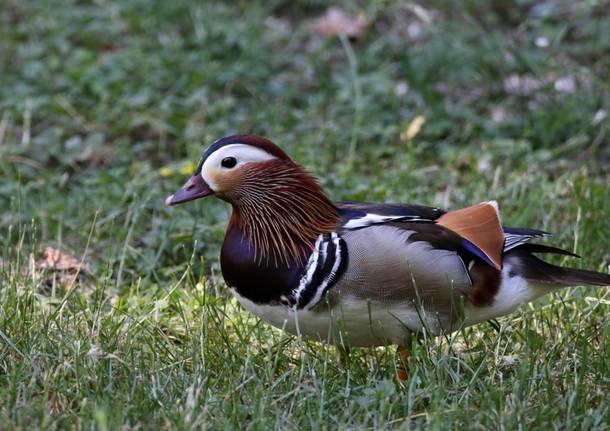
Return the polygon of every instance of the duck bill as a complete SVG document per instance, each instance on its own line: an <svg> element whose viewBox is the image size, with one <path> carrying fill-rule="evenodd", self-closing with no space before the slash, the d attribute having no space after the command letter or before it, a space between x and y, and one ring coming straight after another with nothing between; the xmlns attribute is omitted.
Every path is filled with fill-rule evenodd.
<svg viewBox="0 0 610 431"><path fill-rule="evenodd" d="M214 194L214 192L199 174L195 174L175 193L166 198L165 203L166 205L170 206L202 198Z"/></svg>

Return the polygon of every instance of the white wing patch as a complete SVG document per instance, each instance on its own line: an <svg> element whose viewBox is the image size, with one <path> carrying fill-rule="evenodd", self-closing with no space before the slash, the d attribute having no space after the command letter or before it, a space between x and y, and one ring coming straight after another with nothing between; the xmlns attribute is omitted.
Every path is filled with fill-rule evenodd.
<svg viewBox="0 0 610 431"><path fill-rule="evenodd" d="M392 215L383 215L372 213L368 213L364 216L359 218L355 218L348 221L343 227L346 229L356 229L376 224L380 224L393 221L429 221L426 219L424 219L418 216Z"/></svg>

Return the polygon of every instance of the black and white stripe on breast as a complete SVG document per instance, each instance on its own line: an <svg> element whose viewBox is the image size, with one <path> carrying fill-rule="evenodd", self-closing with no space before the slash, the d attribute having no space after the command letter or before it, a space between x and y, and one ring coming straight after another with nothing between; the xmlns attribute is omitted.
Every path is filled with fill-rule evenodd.
<svg viewBox="0 0 610 431"><path fill-rule="evenodd" d="M283 298L287 304L298 309L312 309L321 302L325 295L334 285L346 269L348 261L348 255L346 243L337 233L333 232L329 234L320 235L315 244L314 249L310 257L298 284L291 293L290 298Z"/></svg>

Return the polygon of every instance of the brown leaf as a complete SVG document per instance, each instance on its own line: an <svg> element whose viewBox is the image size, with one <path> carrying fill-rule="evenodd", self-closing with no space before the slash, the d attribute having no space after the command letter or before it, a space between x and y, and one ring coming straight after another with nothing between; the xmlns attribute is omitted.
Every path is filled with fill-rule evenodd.
<svg viewBox="0 0 610 431"><path fill-rule="evenodd" d="M63 271L69 270L73 270L81 268L81 261L72 256L62 253L58 250L51 247L46 247L39 251L39 258L38 262L40 267ZM86 270L86 267L83 263L82 269Z"/></svg>
<svg viewBox="0 0 610 431"><path fill-rule="evenodd" d="M505 122L508 118L509 117L507 112L506 109L501 106L492 106L490 110L491 118L494 123L500 123Z"/></svg>
<svg viewBox="0 0 610 431"><path fill-rule="evenodd" d="M360 14L356 16L351 15L341 8L334 6L328 9L324 14L312 22L311 27L312 31L327 37L342 34L351 38L356 38L361 37L367 24L367 20L365 16Z"/></svg>
<svg viewBox="0 0 610 431"><path fill-rule="evenodd" d="M102 165L108 162L112 155L110 150L106 149L96 149L91 146L87 146L76 156L76 162L85 164L96 165Z"/></svg>
<svg viewBox="0 0 610 431"><path fill-rule="evenodd" d="M81 260L73 256L63 253L58 250L51 247L46 247L38 251L37 262L36 268L41 271L39 287L39 293L46 295L50 294L53 286L60 286L70 288L77 285L82 289L85 294L90 294L94 287L91 281L92 273L88 265Z"/></svg>
<svg viewBox="0 0 610 431"><path fill-rule="evenodd" d="M527 96L539 90L545 85L545 81L536 77L528 75L520 75L514 74L506 78L503 83L504 89L507 93L511 94L515 94Z"/></svg>
<svg viewBox="0 0 610 431"><path fill-rule="evenodd" d="M406 141L411 141L420 131L425 122L425 117L422 115L417 115L409 124L407 128L401 135L401 140Z"/></svg>

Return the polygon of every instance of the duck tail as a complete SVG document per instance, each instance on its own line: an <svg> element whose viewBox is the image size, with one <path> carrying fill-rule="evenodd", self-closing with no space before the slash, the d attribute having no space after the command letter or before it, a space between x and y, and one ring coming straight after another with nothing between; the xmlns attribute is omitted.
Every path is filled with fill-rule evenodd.
<svg viewBox="0 0 610 431"><path fill-rule="evenodd" d="M532 253L550 253L574 256L575 258L580 256L568 251L553 247L539 244L524 244L507 253L506 263L511 266L511 270L522 276L527 280L537 284L541 284L551 287L585 286L610 286L610 274L587 270L566 267L562 267L548 263L537 257Z"/></svg>
<svg viewBox="0 0 610 431"><path fill-rule="evenodd" d="M596 271L584 270L573 268L569 268L555 267L560 269L561 273L559 276L561 282L566 286L577 286L581 285L602 286L610 286L610 274L601 273Z"/></svg>

